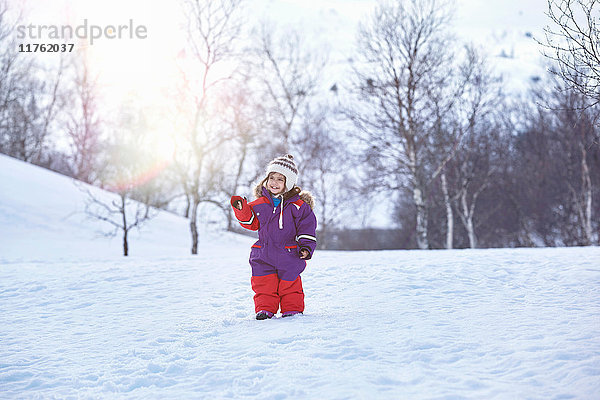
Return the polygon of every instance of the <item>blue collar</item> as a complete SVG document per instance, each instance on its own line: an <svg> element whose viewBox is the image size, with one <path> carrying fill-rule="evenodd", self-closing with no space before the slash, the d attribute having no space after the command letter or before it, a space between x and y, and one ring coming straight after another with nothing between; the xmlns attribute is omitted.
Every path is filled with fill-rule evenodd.
<svg viewBox="0 0 600 400"><path fill-rule="evenodd" d="M281 203L281 198L277 197L272 197L273 203L275 208L276 207Z"/></svg>

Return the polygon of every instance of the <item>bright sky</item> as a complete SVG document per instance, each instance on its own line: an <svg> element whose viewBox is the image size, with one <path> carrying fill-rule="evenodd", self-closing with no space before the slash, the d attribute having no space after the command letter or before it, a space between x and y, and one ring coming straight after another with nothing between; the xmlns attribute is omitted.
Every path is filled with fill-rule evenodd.
<svg viewBox="0 0 600 400"><path fill-rule="evenodd" d="M68 43L74 43L77 50L83 51L93 74L97 76L101 92L101 99L114 115L122 104L130 102L138 105L145 111L149 128L154 131L158 142L156 146L158 152L164 151L164 158L170 157L172 152L172 140L164 140L166 132L173 131L172 123L162 116L160 110L164 106L168 93L178 81L180 74L175 61L185 44L184 30L180 26L183 22L180 10L174 6L175 2L132 0L58 0L54 1L36 0L26 0L20 3L24 8L24 15L22 21L29 33L29 24L34 25L33 36L38 37L37 26L68 25L83 32L86 28L80 28L87 22L89 33L93 24L103 30L110 26L114 26L115 37L119 32L119 26L128 26L120 29L121 38L108 39L104 37L94 40L75 38ZM45 53L37 56L49 59L57 54ZM141 34L130 36L131 26ZM43 43L43 40L29 39L29 43ZM47 37L50 28L45 28L44 36Z"/></svg>
<svg viewBox="0 0 600 400"><path fill-rule="evenodd" d="M146 38L129 37L130 28L121 29L122 39L99 38L90 45L89 40L75 38L69 42L75 43L77 49L84 50L92 68L99 76L106 94L118 94L122 97L132 95L146 99L158 97L157 90L172 83L177 76L173 61L184 44L183 32L177 25L180 19L178 10L170 4L175 2L131 0L126 1L118 0L58 0L54 1L34 0L25 0L23 3L25 8L24 25L69 25L75 28L82 26L86 19L88 26L95 25L103 29L109 26L115 26L115 36L120 25L131 25L136 29L146 29ZM38 43L42 40L29 39L30 43ZM44 54L49 58L52 54Z"/></svg>
<svg viewBox="0 0 600 400"><path fill-rule="evenodd" d="M179 76L175 61L185 46L184 20L177 1L117 0L29 0L13 1L25 6L24 24L80 26L86 18L88 23L100 26L129 24L132 19L134 26L143 25L147 30L147 39L100 39L88 47L87 51L90 62L100 75L106 91L123 95L132 91L146 99L162 97L161 88L170 87ZM268 17L279 21L283 24L297 25L311 40L327 42L334 51L333 58L344 57L351 51L357 21L366 16L376 3L372 0L253 0L247 3L246 13L256 21ZM457 0L456 15L456 28L461 37L492 48L497 40L516 41L505 36L526 32L539 33L546 22L546 0Z"/></svg>

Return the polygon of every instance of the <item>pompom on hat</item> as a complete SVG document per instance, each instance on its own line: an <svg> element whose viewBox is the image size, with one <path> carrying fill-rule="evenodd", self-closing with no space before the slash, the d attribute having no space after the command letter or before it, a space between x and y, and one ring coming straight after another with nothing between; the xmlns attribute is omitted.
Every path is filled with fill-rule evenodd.
<svg viewBox="0 0 600 400"><path fill-rule="evenodd" d="M272 172L276 172L281 174L285 176L286 180L285 184L286 188L286 192L290 191L296 184L298 176L298 170L292 155L288 154L287 155L276 158L269 163L266 170L267 176Z"/></svg>

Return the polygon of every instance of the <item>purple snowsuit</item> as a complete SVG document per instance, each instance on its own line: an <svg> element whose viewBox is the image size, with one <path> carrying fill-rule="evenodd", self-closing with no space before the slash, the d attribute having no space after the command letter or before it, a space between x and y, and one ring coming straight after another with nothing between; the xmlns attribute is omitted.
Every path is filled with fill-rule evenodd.
<svg viewBox="0 0 600 400"><path fill-rule="evenodd" d="M316 218L311 208L297 193L284 200L275 208L270 194L266 188L262 186L262 196L250 203L242 210L236 212L236 216L243 227L252 230L258 230L259 239L252 247L250 255L250 262L253 276L263 276L276 273L280 279L293 282L306 267L306 261L299 258L299 251L303 249L308 250L310 259L316 247L316 239L315 235L317 223Z"/></svg>
<svg viewBox="0 0 600 400"><path fill-rule="evenodd" d="M317 223L316 218L312 210L312 197L296 187L286 194L279 205L275 208L271 195L263 185L256 188L257 200L250 203L238 196L233 196L231 201L236 217L242 226L251 230L258 230L259 238L252 246L249 260L252 270L252 287L255 293L254 299L256 312L264 311L275 315L280 306L282 313L302 313L304 309L304 295L300 274L306 267L306 261L299 256L300 250L305 250L309 253L307 259L311 258L316 246L315 234ZM241 210L235 207L234 203L239 201L243 204Z"/></svg>

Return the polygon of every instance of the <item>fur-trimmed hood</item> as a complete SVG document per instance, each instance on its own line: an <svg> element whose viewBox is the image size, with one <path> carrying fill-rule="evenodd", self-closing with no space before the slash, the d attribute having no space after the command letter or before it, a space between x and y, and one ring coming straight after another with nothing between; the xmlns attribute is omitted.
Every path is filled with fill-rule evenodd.
<svg viewBox="0 0 600 400"><path fill-rule="evenodd" d="M314 210L314 199L311 193L307 191L303 191L298 187L296 186L284 194L283 198L284 202L290 198L298 194L301 200L302 200L310 206L310 208ZM256 199L257 199L263 196L262 191L262 187L266 187L266 183L267 179L264 179L257 184L254 189L254 195Z"/></svg>

